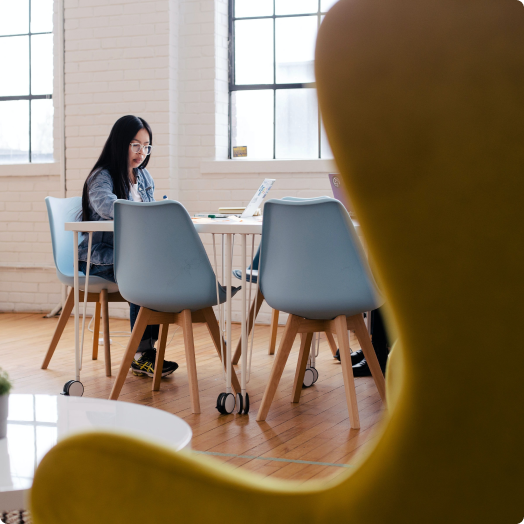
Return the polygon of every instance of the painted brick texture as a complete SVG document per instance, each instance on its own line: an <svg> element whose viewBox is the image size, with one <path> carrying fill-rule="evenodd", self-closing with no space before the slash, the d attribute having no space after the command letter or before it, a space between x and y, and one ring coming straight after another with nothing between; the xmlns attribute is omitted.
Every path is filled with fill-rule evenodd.
<svg viewBox="0 0 524 524"><path fill-rule="evenodd" d="M157 200L165 194L182 202L190 213L215 210L224 205L245 205L266 175L278 179L270 196L276 199L288 195L308 197L331 194L326 173L297 174L284 172L272 175L251 172L223 175L202 173L200 166L203 160L227 158L228 130L227 0L65 0L65 91L66 177L67 197L80 195L83 183L101 151L113 123L123 114L134 114L144 117L152 127L154 135L154 151L148 167L155 179ZM0 180L6 189L0 195L0 311L50 311L60 299L61 289L54 273L51 245L44 200L47 195L60 196L59 164L55 163L53 174L5 176L7 166L0 166ZM110 315L121 317L129 313L125 305L112 305ZM239 257L241 240L237 236L234 267L244 266ZM269 310L265 305L258 319L269 323ZM240 317L240 299L236 298L233 305L235 319ZM212 254L211 237L202 239L211 258ZM59 128L55 109L55 137Z"/></svg>

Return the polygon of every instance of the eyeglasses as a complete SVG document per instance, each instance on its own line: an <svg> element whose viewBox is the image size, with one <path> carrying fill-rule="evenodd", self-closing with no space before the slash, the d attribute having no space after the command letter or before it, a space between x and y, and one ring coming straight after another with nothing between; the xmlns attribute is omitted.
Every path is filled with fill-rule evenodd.
<svg viewBox="0 0 524 524"><path fill-rule="evenodd" d="M141 144L137 143L131 143L130 146L133 153L137 154L141 152L143 150L146 156L150 154L152 149L152 145L146 145L142 146Z"/></svg>

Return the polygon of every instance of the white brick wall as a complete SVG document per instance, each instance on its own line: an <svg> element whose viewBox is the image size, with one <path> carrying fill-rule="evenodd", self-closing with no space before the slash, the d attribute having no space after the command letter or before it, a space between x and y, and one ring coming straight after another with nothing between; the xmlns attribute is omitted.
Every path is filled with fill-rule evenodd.
<svg viewBox="0 0 524 524"><path fill-rule="evenodd" d="M146 119L153 129L154 154L148 167L154 172L158 195L170 189L169 174L174 158L170 154L170 123L171 119L169 90L170 78L170 23L169 10L170 4L167 0L155 1L132 0L107 2L99 0L65 0L65 80L67 195L71 196L80 194L85 179L100 153L112 126L119 117L126 114L136 114Z"/></svg>
<svg viewBox="0 0 524 524"><path fill-rule="evenodd" d="M52 254L50 250L50 235L44 200L46 195L59 196L59 177L46 175L30 176L0 176L2 187L0 194L0 311L49 311L60 299L60 287L56 279Z"/></svg>
<svg viewBox="0 0 524 524"><path fill-rule="evenodd" d="M64 0L65 32L65 90L66 180L67 196L79 195L85 179L99 155L113 123L123 114L134 114L144 117L152 127L154 135L154 152L148 167L155 179L157 200L165 194L181 201L190 212L214 210L223 205L245 205L265 176L278 179L270 197L295 196L317 196L330 193L326 170L301 174L284 169L278 173L269 174L260 169L255 174L248 166L245 173L220 174L201 169L201 164L210 159L227 159L228 130L227 55L227 0ZM60 287L55 276L44 199L46 195L60 196L59 164L45 166L0 166L0 181L5 189L0 195L0 311L49 311L60 299ZM58 110L55 109L55 158L59 160ZM125 305L113 305L110 313L116 316L128 315ZM262 311L260 320L269 321L268 308ZM211 238L203 238L206 248L211 249ZM239 316L238 298L234 305L235 317ZM57 101L58 86L55 74L55 105ZM237 255L234 262L237 268L243 265Z"/></svg>

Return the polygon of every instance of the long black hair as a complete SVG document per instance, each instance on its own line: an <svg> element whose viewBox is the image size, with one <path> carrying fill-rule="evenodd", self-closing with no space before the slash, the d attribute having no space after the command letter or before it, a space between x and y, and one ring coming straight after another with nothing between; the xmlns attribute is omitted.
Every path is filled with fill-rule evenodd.
<svg viewBox="0 0 524 524"><path fill-rule="evenodd" d="M89 184L98 174L102 169L107 169L111 176L113 184L113 193L120 199L127 199L130 189L130 183L128 169L129 145L136 135L142 129L146 129L149 135L149 143L152 145L153 138L151 129L148 123L142 118L131 115L127 115L118 119L113 126L99 158L92 169L84 184L82 195L82 221L88 221L90 215ZM150 155L147 155L139 168L145 168L149 161Z"/></svg>

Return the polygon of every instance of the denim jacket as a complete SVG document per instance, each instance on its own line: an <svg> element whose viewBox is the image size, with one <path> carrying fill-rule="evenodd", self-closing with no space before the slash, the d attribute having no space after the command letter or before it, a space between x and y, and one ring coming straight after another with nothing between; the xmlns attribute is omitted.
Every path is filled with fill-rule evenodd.
<svg viewBox="0 0 524 524"><path fill-rule="evenodd" d="M114 216L114 204L118 197L113 192L113 183L108 169L104 169L90 179L88 190L89 190L90 208L89 221L113 220ZM92 240L91 260L91 264L100 265L113 265L113 232L94 232ZM154 202L154 182L149 172L144 168L135 169L135 173L138 187L138 192L144 202ZM88 240L88 234L84 234L83 239L79 246L79 261L87 262ZM131 195L129 195L127 200L132 200Z"/></svg>

